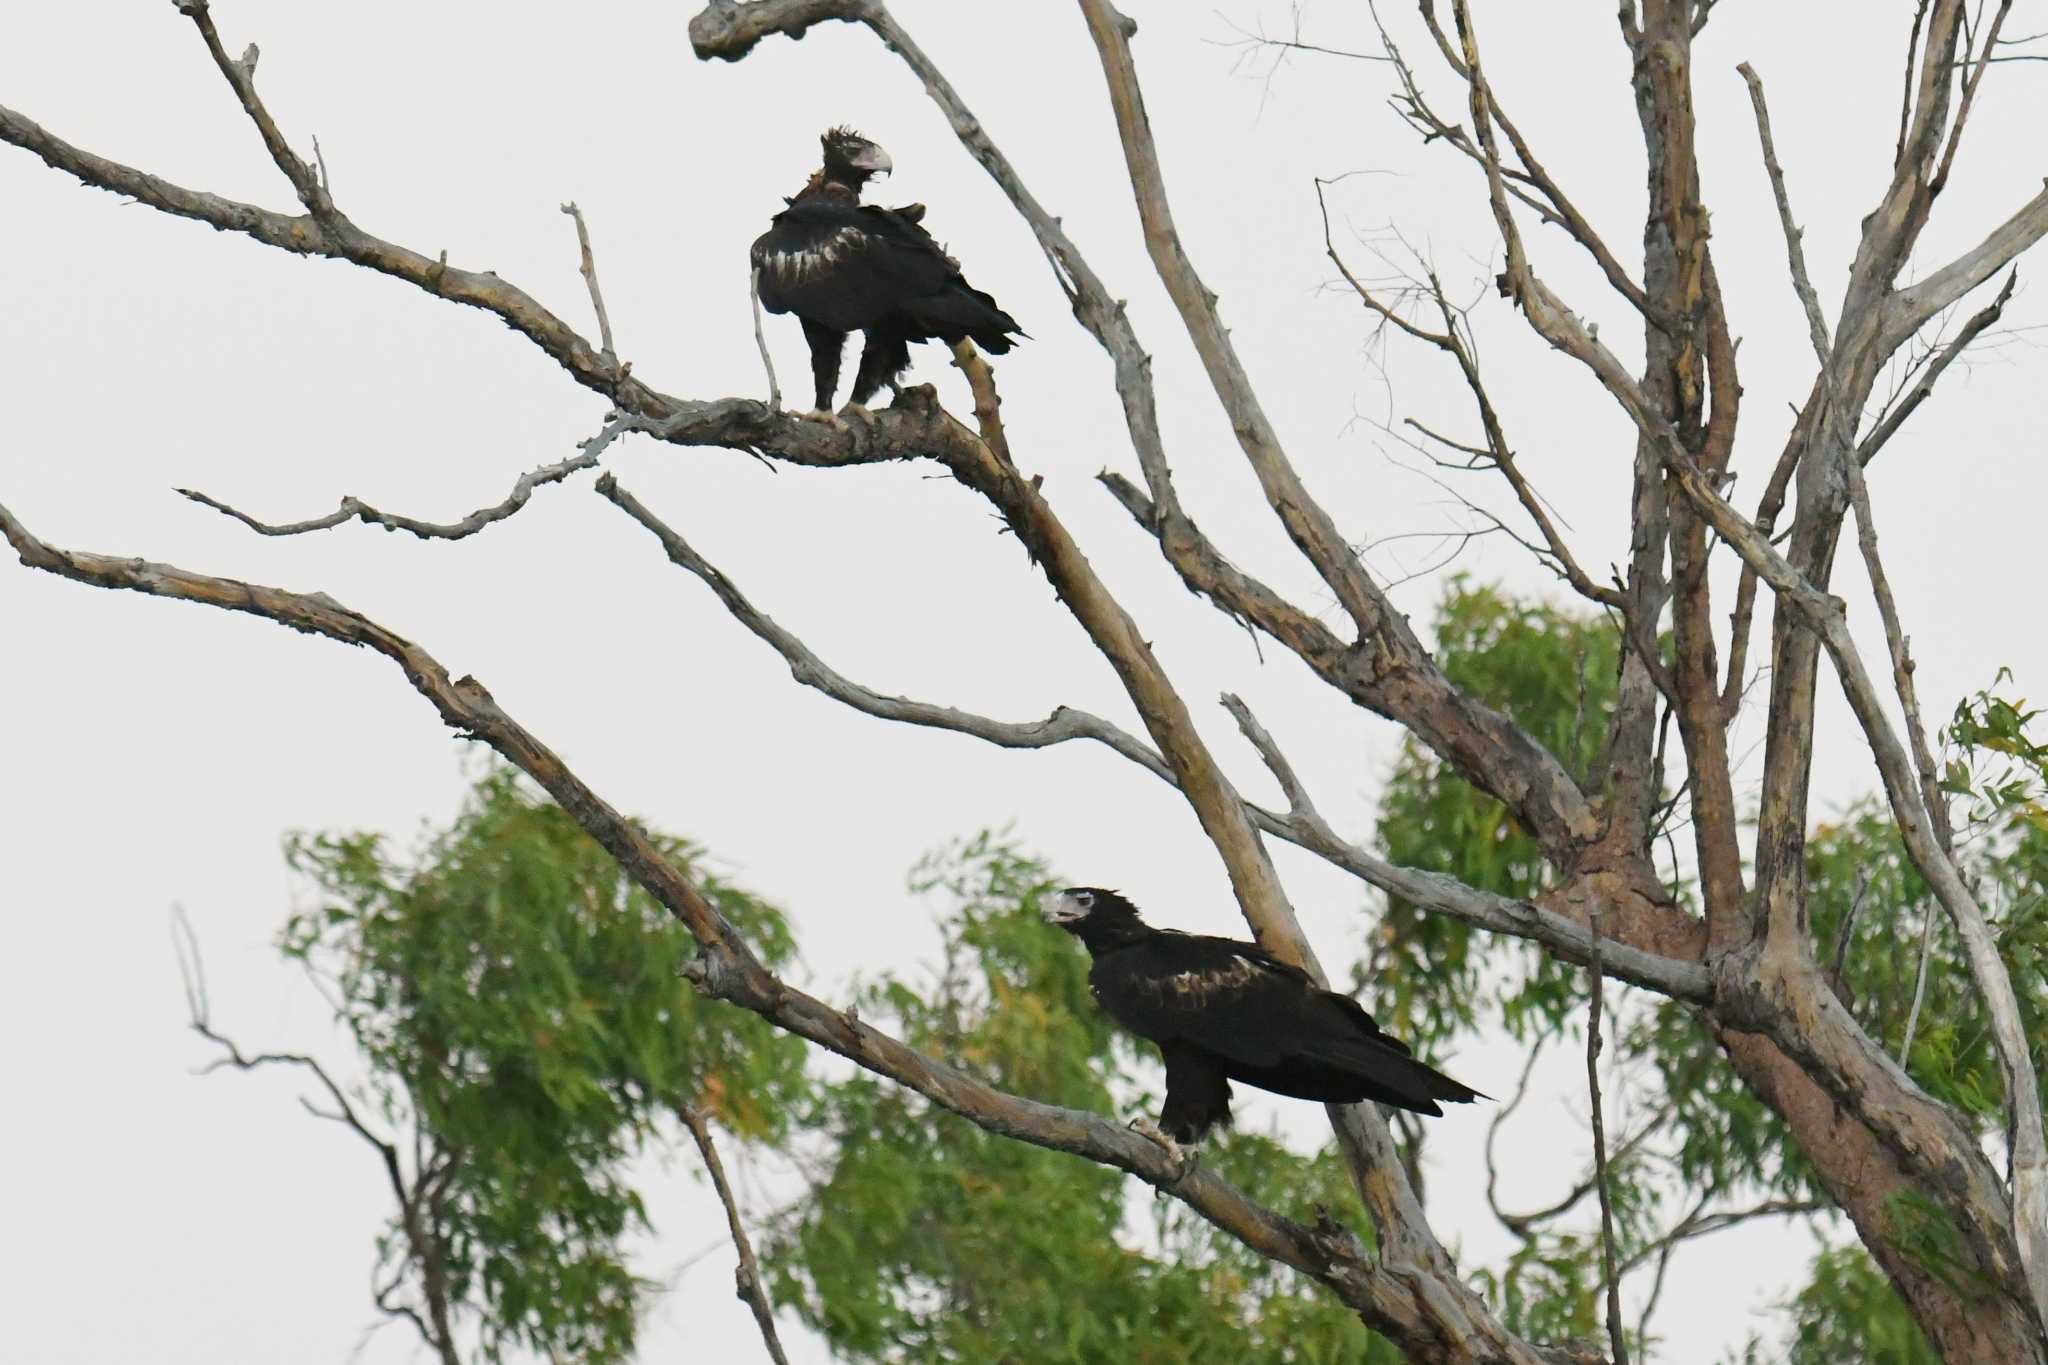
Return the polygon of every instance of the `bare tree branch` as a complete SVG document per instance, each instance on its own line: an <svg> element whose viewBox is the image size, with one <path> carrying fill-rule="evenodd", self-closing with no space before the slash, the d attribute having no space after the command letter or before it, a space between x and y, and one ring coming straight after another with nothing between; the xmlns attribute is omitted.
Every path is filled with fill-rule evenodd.
<svg viewBox="0 0 2048 1365"><path fill-rule="evenodd" d="M1736 68L1748 86L1755 114L1764 164L1768 174L1786 242L1790 272L1795 291L1805 312L1816 357L1823 368L1828 365L1831 343L1825 318L1806 266L1802 245L1803 231L1795 222L1786 187L1783 169L1778 161L1761 80L1751 65L1745 62Z"/></svg>
<svg viewBox="0 0 2048 1365"><path fill-rule="evenodd" d="M693 574L709 586L733 617L786 660L796 681L876 718L968 734L1006 748L1033 749L1079 739L1097 741L1172 784L1172 770L1153 749L1117 726L1090 713L1060 705L1043 721L1023 723L1000 721L951 708L880 694L842 675L818 658L801 639L754 606L734 583L607 473L596 482L597 491L657 537L671 562Z"/></svg>
<svg viewBox="0 0 2048 1365"><path fill-rule="evenodd" d="M1601 1024L1604 1000L1604 974L1597 918L1590 974L1586 1052L1586 1066L1594 1159L1594 1179L1600 1211L1600 1257L1606 1302L1606 1326L1614 1365L1627 1365L1628 1357L1622 1322L1614 1241L1613 1212L1609 1187L1604 1112L1600 1089L1598 1060L1602 1049Z"/></svg>
<svg viewBox="0 0 2048 1365"><path fill-rule="evenodd" d="M214 61L256 127L273 161L289 180L304 207L317 218L341 221L324 183L324 178L293 152L255 90L253 78L259 50L251 43L240 60L229 59L212 19L208 0L173 0L178 9L192 19Z"/></svg>
<svg viewBox="0 0 2048 1365"><path fill-rule="evenodd" d="M1999 320L2015 289L2018 274L2014 269L1991 303L1972 316L1951 340L1936 353L1919 380L1883 417L1877 426L1857 447L1855 458L1858 464L1867 465L1933 391L1943 372L1984 332Z"/></svg>
<svg viewBox="0 0 2048 1365"><path fill-rule="evenodd" d="M293 536L331 528L353 519L390 530L403 530L423 539L462 539L478 533L490 525L510 517L526 505L536 488L565 480L570 474L596 466L602 453L629 425L614 419L596 436L579 443L579 455L523 474L503 501L477 510L453 524L432 523L378 510L350 495L343 498L339 509L320 518L281 524L266 523L204 493L184 488L176 489L183 497L226 514L264 536Z"/></svg>
<svg viewBox="0 0 2048 1365"><path fill-rule="evenodd" d="M373 1300L381 1312L409 1321L445 1365L460 1365L455 1349L452 1316L441 1247L423 1210L426 1175L417 1159L412 1176L408 1178L396 1144L368 1127L342 1088L316 1058L300 1053L247 1054L212 1026L203 962L191 924L180 909L173 917L173 937L192 1030L225 1054L200 1072L206 1075L226 1065L250 1072L269 1066L289 1066L310 1072L330 1097L334 1110L324 1110L302 1097L300 1104L315 1116L342 1124L376 1152L399 1211L399 1223L412 1262L420 1267L427 1314L389 1299L399 1283L373 1288ZM0 507L0 527L13 540L19 525Z"/></svg>
<svg viewBox="0 0 2048 1365"><path fill-rule="evenodd" d="M1845 462L1862 555L1879 609L1893 669L1894 688L1902 709L1906 737L1920 780L1920 794L1934 837L1945 856L1952 852L1953 835L1947 806L1927 738L1913 679L1916 669L1880 555L1870 500L1860 464L1853 460Z"/></svg>
<svg viewBox="0 0 2048 1365"><path fill-rule="evenodd" d="M703 1112L694 1106L685 1106L679 1114L696 1144L725 1212L731 1237L738 1257L735 1273L736 1294L752 1311L770 1358L777 1365L787 1365L787 1359L778 1336L771 1307L761 1280L759 1267Z"/></svg>
<svg viewBox="0 0 2048 1365"><path fill-rule="evenodd" d="M1924 904L1914 988L1906 1024L1896 1058L1901 1069L1908 1069L1923 1002L1929 967L1935 918L1935 907Z"/></svg>
<svg viewBox="0 0 2048 1365"><path fill-rule="evenodd" d="M595 314L599 324L601 340L600 358L614 364L618 363L607 311L597 279L592 248L586 224L579 207L572 201L561 205L561 211L573 219L578 238L580 263L579 272L586 282Z"/></svg>

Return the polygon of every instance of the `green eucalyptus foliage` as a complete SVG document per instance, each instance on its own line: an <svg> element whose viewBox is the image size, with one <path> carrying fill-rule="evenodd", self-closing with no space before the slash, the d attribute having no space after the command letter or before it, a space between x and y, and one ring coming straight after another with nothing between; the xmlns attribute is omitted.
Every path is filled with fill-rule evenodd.
<svg viewBox="0 0 2048 1365"><path fill-rule="evenodd" d="M593 1364L631 1357L639 1286L622 1259L620 1238L647 1219L624 1164L685 1105L703 1105L731 1130L757 1141L779 1141L807 1094L803 1045L743 1012L701 999L677 974L692 941L571 819L502 769L483 777L452 826L431 835L414 856L397 858L375 834L293 836L288 861L320 890L322 904L289 920L281 947L319 982L368 1063L363 1089L410 1166L418 1139L416 1216L425 1235L411 1237L397 1212L383 1241L379 1278L424 1299L426 1275L445 1276L450 1310L475 1320L481 1359L499 1361L516 1347ZM793 946L779 914L696 867L692 875L769 963L787 961ZM676 839L656 838L667 855L689 865L694 850Z"/></svg>
<svg viewBox="0 0 2048 1365"><path fill-rule="evenodd" d="M1178 1202L1140 1198L1117 1171L992 1135L900 1088L860 1074L824 1087L802 1123L820 1139L826 1163L809 1196L763 1245L774 1290L846 1360L875 1362L1184 1365L1215 1361L1301 1365L1389 1365L1400 1357L1339 1304L1225 1236ZM1034 898L1051 885L1045 867L986 834L926 864L913 886L944 895L942 963L928 975L879 977L860 992L860 1010L913 1045L1016 1093L1101 1114L1146 1109L1155 1102L1132 1088L1132 1071L1150 1071L1150 1050L1116 1032L1086 991L1087 956L1039 919ZM1241 1132L1206 1148L1203 1161L1271 1206L1305 1219L1324 1206L1353 1228L1365 1225L1334 1154L1308 1159L1261 1135Z"/></svg>
<svg viewBox="0 0 2048 1365"><path fill-rule="evenodd" d="M1612 718L1618 672L1619 638L1609 621L1513 598L1459 576L1451 580L1439 605L1435 659L1453 685L1503 712L1554 754L1582 781L1589 777ZM1471 926L1394 899L1388 904L1366 962L1376 1017L1426 1056L1437 1056L1445 1042L1493 1019L1484 1005L1492 997L1506 1002L1501 1017L1521 1040L1553 1028L1584 998L1574 973L1532 946L1475 931ZM1479 792L1412 737L1405 742L1382 799L1378 838L1385 856L1397 865L1447 873L1476 888L1519 899L1537 895L1548 883L1548 870L1537 845L1501 803Z"/></svg>
<svg viewBox="0 0 2048 1365"><path fill-rule="evenodd" d="M1986 1015L1960 942L1918 871L1912 865L1886 807L1873 800L1855 806L1841 822L1823 828L1809 843L1809 910L1824 963L1831 963L1849 922L1849 947L1838 991L1868 1033L1896 1057L1903 1043L1917 988L1921 998L1906 1068L1923 1090L1958 1109L1982 1131L2000 1130L2005 1119L2004 1081ZM1984 909L2000 956L2012 978L2037 1075L2048 1059L2048 837L2028 819L1978 826L1958 843L1957 864ZM1924 985L1918 971L1924 941L1927 961Z"/></svg>
<svg viewBox="0 0 2048 1365"><path fill-rule="evenodd" d="M1940 1359L1868 1253L1859 1245L1828 1249L1815 1258L1809 1283L1790 1304L1794 1327L1786 1357L1790 1365L1940 1365Z"/></svg>

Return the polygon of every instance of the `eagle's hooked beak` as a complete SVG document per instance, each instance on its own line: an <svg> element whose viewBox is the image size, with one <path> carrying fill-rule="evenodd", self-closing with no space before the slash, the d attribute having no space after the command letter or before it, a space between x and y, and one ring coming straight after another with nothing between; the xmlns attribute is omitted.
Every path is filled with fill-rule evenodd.
<svg viewBox="0 0 2048 1365"><path fill-rule="evenodd" d="M850 159L853 166L875 175L887 175L893 171L893 164L887 153L877 145L868 143Z"/></svg>
<svg viewBox="0 0 2048 1365"><path fill-rule="evenodd" d="M1089 908L1070 892L1062 890L1041 899L1041 915L1049 923L1062 926L1088 918Z"/></svg>

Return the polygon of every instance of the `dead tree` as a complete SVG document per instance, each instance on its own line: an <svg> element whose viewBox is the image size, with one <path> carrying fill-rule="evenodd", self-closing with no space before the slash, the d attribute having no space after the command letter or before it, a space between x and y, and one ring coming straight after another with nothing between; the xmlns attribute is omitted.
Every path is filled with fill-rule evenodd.
<svg viewBox="0 0 2048 1365"><path fill-rule="evenodd" d="M1271 513L1337 605L1338 624L1238 568L1181 507L1160 429L1148 358L1122 306L949 82L879 0L717 0L689 25L697 56L738 61L765 39L839 21L863 26L911 68L961 141L1033 231L1081 326L1108 354L1141 479L1103 478L1187 588L1284 649L1354 705L1391 720L1507 809L1538 842L1554 876L1548 893L1519 902L1389 863L1333 830L1272 736L1240 701L1226 701L1288 800L1283 811L1246 800L1198 732L1186 700L1008 444L991 375L969 351L959 355L977 400L969 427L916 388L864 426L812 422L749 398L692 398L657 389L619 361L607 333L595 344L511 282L378 237L352 220L269 113L255 83L255 49L230 57L206 0L177 0L300 202L293 214L229 200L100 157L2 108L0 136L86 184L292 252L348 261L501 318L614 411L580 455L522 477L504 502L442 527L347 501L331 516L275 527L193 493L266 534L300 534L354 519L456 539L520 511L536 488L566 480L626 434L816 468L927 460L988 502L1116 673L1147 733L1063 707L1041 723L1007 722L877 693L835 672L606 473L596 486L812 686L863 712L1018 747L1096 740L1174 787L1221 858L1242 912L1263 943L1320 974L1266 850L1279 838L1427 911L1521 940L1693 1009L1743 1080L1783 1121L1946 1360L2048 1363L2048 1146L2012 985L1950 852L1947 818L1864 491L1865 471L1955 358L2000 316L2011 280L1947 343L1924 349L1918 381L1873 419L1872 391L1901 350L2048 232L2048 190L2032 196L1952 262L1914 260L1984 82L2003 54L2007 0L1988 15L1957 0L1921 0L1909 31L1897 153L1832 320L1809 277L1757 76L1749 70L1762 155L1816 357L1811 389L1784 444L1751 507L1729 501L1742 389L1695 159L1693 46L1714 0L1623 0L1618 13L1649 170L1644 259L1633 273L1551 175L1494 89L1467 0L1421 0L1430 79L1454 81L1456 106L1432 105L1421 69L1387 36L1397 107L1418 134L1470 164L1474 205L1497 229L1503 302L1624 412L1633 429L1631 556L1610 582L1589 574L1517 464L1461 314L1432 274L1390 299L1335 262L1392 336L1441 356L1467 389L1481 437L1456 447L1505 479L1534 530L1529 542L1571 588L1615 616L1624 640L1620 696L1599 781L1581 784L1538 740L1449 682L1285 449L1176 230L1134 62L1135 26L1104 0L1078 0L1102 68L1147 247ZM387 656L452 728L492 746L547 791L696 937L701 988L922 1094L991 1131L1129 1170L1331 1291L1418 1361L1590 1361L1599 1349L1517 1339L1455 1273L1377 1111L1333 1108L1331 1118L1377 1236L1375 1256L1346 1228L1288 1222L1203 1170L1179 1183L1165 1153L1114 1123L1001 1093L775 978L685 876L471 678L452 679L426 650L331 599L48 544L2 507L0 527L26 566L91 584L239 610ZM1818 675L1827 666L1849 698L1901 833L1963 944L2006 1071L2010 1172L1996 1169L1955 1114L1923 1093L1839 1001L1805 925L1804 851ZM1641 320L1646 361L1633 372L1545 281L1524 231L1555 227ZM1745 838L1729 743L1760 601L1770 616L1770 677L1760 819ZM1666 715L1676 718L1703 915L1673 899L1651 851ZM1865 662L1828 584L1851 513L1890 645L1886 671ZM1935 1273L1902 1248L1885 1208L1904 1191L1934 1202L1955 1228L1970 1274ZM1741 565L1734 603L1714 602L1708 569L1719 552ZM586 237L582 261L598 318L605 316Z"/></svg>

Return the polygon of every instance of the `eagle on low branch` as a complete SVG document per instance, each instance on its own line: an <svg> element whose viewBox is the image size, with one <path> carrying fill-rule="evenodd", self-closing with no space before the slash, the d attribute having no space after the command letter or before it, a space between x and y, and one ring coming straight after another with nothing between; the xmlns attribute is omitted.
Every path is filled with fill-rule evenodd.
<svg viewBox="0 0 2048 1365"><path fill-rule="evenodd" d="M968 339L992 354L1006 354L1022 329L990 296L967 285L955 260L919 225L926 211L921 204L892 209L859 202L866 180L891 171L892 163L882 148L846 127L837 127L822 135L823 164L749 252L761 303L770 313L795 313L801 321L811 353L817 413L829 415L847 334L861 330L866 340L849 400L858 409L884 385L896 392L897 378L910 364L908 342L938 339L952 344Z"/></svg>
<svg viewBox="0 0 2048 1365"><path fill-rule="evenodd" d="M1116 892L1095 888L1071 888L1052 895L1040 905L1044 919L1079 938L1093 959L1088 984L1099 1005L1124 1028L1157 1044L1165 1064L1167 1089L1158 1126L1142 1119L1132 1125L1179 1157L1216 1125L1230 1123L1230 1081L1235 1080L1273 1093L1331 1103L1375 1102L1438 1117L1440 1102L1465 1103L1483 1095L1414 1059L1405 1043L1382 1032L1370 1014L1352 998L1318 987L1305 972L1251 942L1155 929L1144 922L1131 902Z"/></svg>

